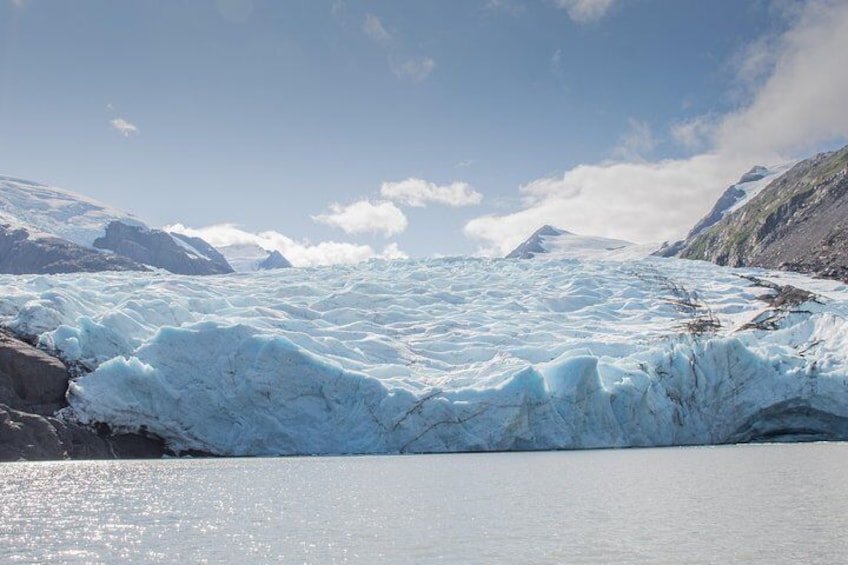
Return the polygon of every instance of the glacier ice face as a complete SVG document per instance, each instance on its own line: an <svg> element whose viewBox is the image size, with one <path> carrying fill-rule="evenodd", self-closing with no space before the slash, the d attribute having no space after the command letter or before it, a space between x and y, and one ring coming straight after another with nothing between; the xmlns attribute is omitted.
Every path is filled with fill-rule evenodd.
<svg viewBox="0 0 848 565"><path fill-rule="evenodd" d="M85 423L106 422L116 430L145 430L164 438L175 451L198 450L225 455L364 453L576 448L720 443L777 437L848 438L848 290L843 284L757 270L758 276L810 289L823 297L784 311L774 332L745 326L770 308L758 298L765 291L738 275L750 273L697 262L656 259L622 262L438 259L236 274L199 279L166 274L1 277L0 320L13 331L33 336L84 374L70 386L68 417Z"/></svg>

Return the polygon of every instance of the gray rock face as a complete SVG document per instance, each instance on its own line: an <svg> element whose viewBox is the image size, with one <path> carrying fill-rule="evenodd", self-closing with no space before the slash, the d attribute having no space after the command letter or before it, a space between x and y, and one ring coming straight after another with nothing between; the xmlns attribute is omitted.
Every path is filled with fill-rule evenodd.
<svg viewBox="0 0 848 565"><path fill-rule="evenodd" d="M768 185L765 189L739 209L723 218L708 229L686 240L677 255L683 258L708 260L722 265L763 267L790 270L844 280L848 280L848 146L838 151L821 154L801 162Z"/></svg>
<svg viewBox="0 0 848 565"><path fill-rule="evenodd" d="M30 239L27 231L23 229L13 229L7 226L0 225L0 274L49 274L83 272L118 271L144 271L149 270L139 263L128 258L88 248L60 238L44 238Z"/></svg>
<svg viewBox="0 0 848 565"><path fill-rule="evenodd" d="M257 266L257 270L266 270L286 268L291 268L292 264L278 251L274 250L269 253L267 258L260 262Z"/></svg>
<svg viewBox="0 0 848 565"><path fill-rule="evenodd" d="M99 433L54 417L55 412L67 405L65 399L69 376L64 363L19 340L0 334L0 461L82 458L110 458L161 457L165 448L160 441L137 435L110 435L106 429Z"/></svg>
<svg viewBox="0 0 848 565"><path fill-rule="evenodd" d="M0 334L0 402L16 409L43 415L51 415L65 405L65 395L68 385L68 371L62 362L23 342Z"/></svg>
<svg viewBox="0 0 848 565"><path fill-rule="evenodd" d="M188 275L207 275L231 273L233 270L223 256L202 240L182 236L178 239L170 234L160 230L147 229L137 226L130 226L118 221L113 221L107 226L105 235L94 241L94 247L101 249L107 249L143 264L164 269L173 273ZM203 244L199 250L192 242L196 240ZM194 247L198 253L192 251L187 247ZM179 241L184 241L187 245L180 245Z"/></svg>

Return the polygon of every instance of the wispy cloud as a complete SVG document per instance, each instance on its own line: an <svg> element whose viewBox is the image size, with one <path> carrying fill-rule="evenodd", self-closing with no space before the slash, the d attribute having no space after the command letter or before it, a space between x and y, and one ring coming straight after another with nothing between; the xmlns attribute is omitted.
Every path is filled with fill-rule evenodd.
<svg viewBox="0 0 848 565"><path fill-rule="evenodd" d="M565 9L568 13L570 18L577 23L587 23L600 20L606 15L614 3L614 0L555 0L555 4L560 8Z"/></svg>
<svg viewBox="0 0 848 565"><path fill-rule="evenodd" d="M395 61L390 58L390 67L392 72L400 79L407 79L416 82L424 82L436 68L436 63L434 59L427 57L422 58L404 60L402 61Z"/></svg>
<svg viewBox="0 0 848 565"><path fill-rule="evenodd" d="M638 161L643 160L653 152L656 144L651 128L646 122L630 118L628 121L628 131L621 136L617 145L613 151L613 157L620 160L631 161Z"/></svg>
<svg viewBox="0 0 848 565"><path fill-rule="evenodd" d="M393 41L393 36L384 26L380 19L376 16L372 14L366 14L363 26L363 32L371 39L379 43L385 44L389 44Z"/></svg>
<svg viewBox="0 0 848 565"><path fill-rule="evenodd" d="M137 134L139 131L138 127L135 125L122 118L117 118L110 120L111 127L117 131L125 137L129 137L130 135Z"/></svg>
<svg viewBox="0 0 848 565"><path fill-rule="evenodd" d="M490 12L500 12L509 14L514 16L523 13L525 10L525 5L519 0L487 0L483 7L484 10Z"/></svg>
<svg viewBox="0 0 848 565"><path fill-rule="evenodd" d="M383 48L386 54L389 68L396 77L402 80L407 80L418 83L425 81L436 68L436 61L431 57L426 56L420 57L412 57L407 53L401 37L395 33L390 32L379 17L370 13L365 16L362 26L363 33L370 39Z"/></svg>
<svg viewBox="0 0 848 565"><path fill-rule="evenodd" d="M472 186L464 182L455 182L445 185L440 185L417 178L409 178L399 182L384 182L381 187L381 196L390 200L412 207L424 207L429 203L434 203L457 207L467 206L479 204L483 200L483 195L475 190Z"/></svg>
<svg viewBox="0 0 848 565"><path fill-rule="evenodd" d="M407 228L408 221L404 213L392 202L384 201L375 203L368 200L361 200L348 205L343 205L336 203L331 204L328 213L311 216L314 221L339 228L349 234L361 234L365 233L382 234L387 237L401 233Z"/></svg>
<svg viewBox="0 0 848 565"><path fill-rule="evenodd" d="M557 49L553 54L550 61L550 66L551 72L554 76L559 77L562 75L562 56L561 49Z"/></svg>
<svg viewBox="0 0 848 565"><path fill-rule="evenodd" d="M264 231L256 233L246 231L233 224L219 224L195 229L179 224L164 227L165 230L202 238L212 245L219 248L231 245L241 245L248 244L257 245L269 251L276 250L286 257L295 267L303 267L339 264L350 264L374 258L399 259L408 257L398 247L396 243L387 244L381 252L376 252L371 246L331 241L320 242L315 244L305 241L298 241L275 231Z"/></svg>
<svg viewBox="0 0 848 565"><path fill-rule="evenodd" d="M695 117L677 123L671 133L679 143L701 146L701 152L688 158L579 165L559 176L535 180L521 188L521 208L510 213L478 217L465 225L465 235L479 242L481 253L505 254L541 225L548 222L573 231L641 242L659 241L681 237L710 207L721 192L754 164L774 165L828 144L848 141L848 116L843 107L848 95L848 73L834 71L844 66L844 53L848 52L848 3L822 0L807 3L788 31L771 43L776 51L768 75L758 83L748 102L726 115ZM629 133L639 147L639 127L631 127Z"/></svg>

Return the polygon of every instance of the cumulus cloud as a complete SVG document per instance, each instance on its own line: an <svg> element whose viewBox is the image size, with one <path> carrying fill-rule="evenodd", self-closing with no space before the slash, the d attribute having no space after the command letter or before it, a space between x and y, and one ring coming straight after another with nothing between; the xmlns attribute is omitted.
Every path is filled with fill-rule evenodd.
<svg viewBox="0 0 848 565"><path fill-rule="evenodd" d="M555 0L555 3L558 7L566 10L573 21L580 23L587 23L599 20L605 16L614 3L614 0Z"/></svg>
<svg viewBox="0 0 848 565"><path fill-rule="evenodd" d="M840 72L848 45L848 3L822 0L807 3L788 32L768 44L776 46L771 70L744 104L724 116L706 116L677 123L671 133L682 145L703 146L702 152L689 158L652 161L607 162L595 165L580 165L559 176L534 180L521 187L522 207L513 213L480 217L466 224L465 235L480 242L482 254L504 254L545 222L577 232L647 242L680 238L712 205L720 193L754 164L774 165L828 144L848 140L848 113L844 109L844 100L848 99L848 73Z"/></svg>
<svg viewBox="0 0 848 565"><path fill-rule="evenodd" d="M483 195L475 190L472 186L464 182L455 182L445 185L440 185L417 178L410 178L397 182L384 182L381 186L381 197L412 207L424 207L430 202L456 207L475 205L482 201Z"/></svg>
<svg viewBox="0 0 848 565"><path fill-rule="evenodd" d="M845 101L848 96L848 73L837 70L844 67L844 54L848 52L848 3L836 1L810 1L802 12L796 25L775 42L778 50L772 72L757 91L751 104L725 117L718 129L716 141L718 147L725 151L762 153L795 152L822 141L846 135L848 131L848 114L845 110Z"/></svg>
<svg viewBox="0 0 848 565"><path fill-rule="evenodd" d="M417 82L424 82L436 68L436 63L434 59L427 57L422 58L397 61L390 59L390 69L396 77Z"/></svg>
<svg viewBox="0 0 848 565"><path fill-rule="evenodd" d="M269 251L275 250L281 252L295 267L303 267L338 264L350 264L373 258L400 259L408 257L398 247L396 243L391 243L378 253L370 246L330 241L314 244L304 241L297 241L275 231L266 231L254 233L243 230L233 224L219 224L195 229L179 224L164 227L165 230L201 238L218 248L234 245L243 245L248 244L257 245Z"/></svg>
<svg viewBox="0 0 848 565"><path fill-rule="evenodd" d="M393 38L392 34L386 29L380 19L376 16L372 14L366 14L363 26L363 31L368 37L377 42L387 44L392 42Z"/></svg>
<svg viewBox="0 0 848 565"><path fill-rule="evenodd" d="M361 200L348 205L343 205L336 203L331 204L329 213L312 216L313 220L333 227L337 227L349 234L360 234L365 233L382 234L387 237L404 232L408 224L406 216L396 205L389 201L373 202L366 200Z"/></svg>
<svg viewBox="0 0 848 565"><path fill-rule="evenodd" d="M476 218L466 224L464 231L468 237L481 242L483 254L502 256L510 251L542 225L551 224L579 233L624 239L638 242L661 241L676 238L711 206L715 198L715 189L728 184L751 164L733 163L714 155L701 155L688 159L630 163L626 162L595 165L581 165L557 177L538 179L522 187L523 209L504 215L490 215Z"/></svg>
<svg viewBox="0 0 848 565"><path fill-rule="evenodd" d="M109 121L111 126L111 127L117 131L125 137L138 133L138 128L133 124L121 118L116 118Z"/></svg>

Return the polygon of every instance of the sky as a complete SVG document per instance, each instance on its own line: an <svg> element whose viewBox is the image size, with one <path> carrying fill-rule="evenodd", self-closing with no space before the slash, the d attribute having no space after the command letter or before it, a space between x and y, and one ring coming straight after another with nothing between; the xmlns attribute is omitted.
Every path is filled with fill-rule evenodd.
<svg viewBox="0 0 848 565"><path fill-rule="evenodd" d="M544 223L579 233L648 243L680 238L712 205L724 189L754 165L774 165L848 144L848 66L848 2L844 0L197 0L0 0L0 174L61 186L133 213L151 225L202 236L214 245L256 243L279 250L296 265L352 262L377 256L504 255Z"/></svg>

